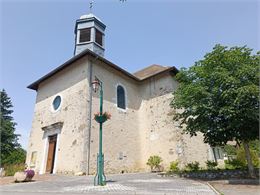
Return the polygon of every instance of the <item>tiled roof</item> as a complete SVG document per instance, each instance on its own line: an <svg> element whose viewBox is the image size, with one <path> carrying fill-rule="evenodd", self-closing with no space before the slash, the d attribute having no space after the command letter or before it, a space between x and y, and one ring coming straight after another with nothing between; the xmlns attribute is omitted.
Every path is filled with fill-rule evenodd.
<svg viewBox="0 0 260 195"><path fill-rule="evenodd" d="M141 80L145 79L159 73L164 71L168 69L170 69L173 67L167 67L155 64L151 65L141 70L134 73L132 74Z"/></svg>

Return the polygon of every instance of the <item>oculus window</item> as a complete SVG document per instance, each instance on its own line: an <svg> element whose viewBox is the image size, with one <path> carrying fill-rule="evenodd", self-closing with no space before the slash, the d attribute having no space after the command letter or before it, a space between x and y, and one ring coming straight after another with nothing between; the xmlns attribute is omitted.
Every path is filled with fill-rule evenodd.
<svg viewBox="0 0 260 195"><path fill-rule="evenodd" d="M81 29L80 32L79 43L86 42L90 41L91 29L92 28L84 28L86 29Z"/></svg>
<svg viewBox="0 0 260 195"><path fill-rule="evenodd" d="M58 110L59 106L60 108L61 102L61 96L56 96L55 99L54 99L52 104L53 108L55 111Z"/></svg>
<svg viewBox="0 0 260 195"><path fill-rule="evenodd" d="M103 44L102 37L103 35L102 34L99 30L96 29L95 38L95 42L102 46L103 46L102 42Z"/></svg>
<svg viewBox="0 0 260 195"><path fill-rule="evenodd" d="M123 87L119 85L118 87L117 85L117 107L119 108L126 109L125 98L125 91Z"/></svg>

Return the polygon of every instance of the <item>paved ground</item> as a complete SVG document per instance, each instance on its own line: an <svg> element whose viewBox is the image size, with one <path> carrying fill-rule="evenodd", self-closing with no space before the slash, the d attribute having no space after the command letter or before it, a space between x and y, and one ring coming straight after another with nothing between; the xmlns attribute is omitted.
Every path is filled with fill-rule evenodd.
<svg viewBox="0 0 260 195"><path fill-rule="evenodd" d="M143 195L211 195L215 195L214 191L208 186L204 183L199 182L185 179L175 178L163 178L159 177L155 174L150 174L132 174L112 175L108 175L107 178L108 181L106 186L93 186L93 176L55 176L50 180L30 182L28 183L20 183L4 185L1 186L1 195L34 195L32 194L41 195L47 194L49 195L60 194L64 194L77 195L80 193L91 195L101 194L118 195L130 194Z"/></svg>
<svg viewBox="0 0 260 195"><path fill-rule="evenodd" d="M43 175L35 175L33 179L37 181L44 181L53 180L57 177L54 175L49 174L45 174ZM9 184L14 183L14 179L13 176L8 176L6 177L0 177L0 186L3 185L5 185Z"/></svg>
<svg viewBox="0 0 260 195"><path fill-rule="evenodd" d="M248 185L242 184L244 185L238 184L230 184L217 181L218 182L210 182L210 183L216 190L225 195L259 195L260 193L260 186L258 185Z"/></svg>

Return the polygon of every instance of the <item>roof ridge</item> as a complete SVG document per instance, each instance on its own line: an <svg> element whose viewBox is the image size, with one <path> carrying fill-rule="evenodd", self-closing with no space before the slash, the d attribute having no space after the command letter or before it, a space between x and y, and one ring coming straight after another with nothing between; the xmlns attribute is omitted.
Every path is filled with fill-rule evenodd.
<svg viewBox="0 0 260 195"><path fill-rule="evenodd" d="M133 75L142 80L151 76L162 72L168 69L172 68L173 67L159 65L157 64L153 64L140 70L134 73L133 74Z"/></svg>
<svg viewBox="0 0 260 195"><path fill-rule="evenodd" d="M131 73L134 74L140 72L146 69L148 69L152 67L164 67L162 68L167 67L169 66L165 66L157 64L152 64L150 65L145 67L139 70L134 72L135 73Z"/></svg>
<svg viewBox="0 0 260 195"><path fill-rule="evenodd" d="M145 67L149 69L149 68L157 66L163 68L159 71L156 71L151 74L147 75L144 77L140 77L135 75L135 72L134 74L130 73L122 68L111 62L103 57L100 56L93 52L88 49L85 50L76 56L74 56L61 65L56 68L34 82L30 84L27 88L35 90L37 90L40 83L52 76L56 74L58 72L62 70L72 64L79 59L85 56L86 55L90 55L95 58L98 59L111 67L119 71L130 78L138 82L142 81L152 76L154 76L163 72L172 70L176 72L178 72L178 69L175 67L167 67L155 64Z"/></svg>

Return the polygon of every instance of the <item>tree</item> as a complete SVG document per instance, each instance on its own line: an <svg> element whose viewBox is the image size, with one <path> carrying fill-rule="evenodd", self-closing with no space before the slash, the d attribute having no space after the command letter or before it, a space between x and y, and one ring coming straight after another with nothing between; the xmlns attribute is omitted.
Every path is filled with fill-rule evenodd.
<svg viewBox="0 0 260 195"><path fill-rule="evenodd" d="M200 131L204 136L204 142L214 146L219 146L224 145L229 141L235 140L243 144L246 155L249 173L253 177L254 173L248 145L249 141L259 139L259 78L259 71L260 53L253 55L252 50L246 47L234 47L230 48L219 45L216 45L211 53L206 54L203 59L197 62L191 67L187 69L182 68L176 77L180 84L178 88L174 93L174 97L171 106L176 109L181 109L182 111L177 113L174 119L179 120L181 125L186 124L185 132L194 137Z"/></svg>
<svg viewBox="0 0 260 195"><path fill-rule="evenodd" d="M1 163L4 165L17 164L15 165L23 164L25 162L26 156L26 152L23 148L19 147L17 148L7 155L5 156L7 157L3 158Z"/></svg>
<svg viewBox="0 0 260 195"><path fill-rule="evenodd" d="M3 89L0 93L0 110L1 108L0 117L0 123L1 123L0 127L1 143L0 141L1 153L1 165L3 162L7 163L6 161L9 157L16 149L21 147L19 143L18 144L18 139L20 135L16 134L15 133L15 128L16 124L13 120L13 117L10 115L13 113L11 100L8 96L5 90Z"/></svg>

